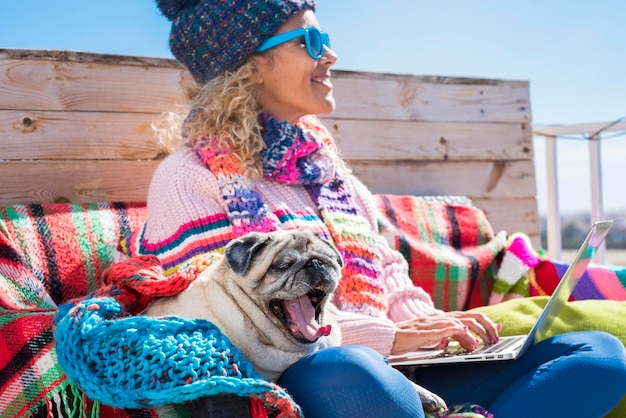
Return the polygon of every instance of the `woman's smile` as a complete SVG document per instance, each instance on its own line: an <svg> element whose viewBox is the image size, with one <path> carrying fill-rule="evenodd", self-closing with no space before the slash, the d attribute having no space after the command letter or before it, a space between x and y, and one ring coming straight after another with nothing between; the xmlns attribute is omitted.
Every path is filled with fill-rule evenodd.
<svg viewBox="0 0 626 418"><path fill-rule="evenodd" d="M333 87L331 80L330 72L329 72L322 75L316 76L312 78L312 82L315 83L320 84L326 87L332 91Z"/></svg>

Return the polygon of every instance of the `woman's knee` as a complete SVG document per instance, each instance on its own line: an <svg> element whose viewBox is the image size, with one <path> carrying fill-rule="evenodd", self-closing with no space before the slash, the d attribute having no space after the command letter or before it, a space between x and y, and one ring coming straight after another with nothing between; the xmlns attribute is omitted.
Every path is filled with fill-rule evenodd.
<svg viewBox="0 0 626 418"><path fill-rule="evenodd" d="M624 389L626 392L626 349L622 341L615 336L606 332L596 331L583 332L591 347L588 354L597 359L597 363L613 375L612 378L619 379L622 383Z"/></svg>
<svg viewBox="0 0 626 418"><path fill-rule="evenodd" d="M377 417L381 416L396 417L423 417L422 407L418 396L412 385L406 377L388 365L384 357L369 348L357 346L344 346L330 348L307 355L291 366L281 377L278 383L288 391L302 408L306 417Z"/></svg>
<svg viewBox="0 0 626 418"><path fill-rule="evenodd" d="M510 364L507 369L516 370L518 376L503 387L496 399L488 404L488 409L497 416L560 416L568 410L575 411L577 416L604 416L620 401L626 391L626 352L621 341L612 335L598 331L582 331L556 335L533 346L524 356Z"/></svg>
<svg viewBox="0 0 626 418"><path fill-rule="evenodd" d="M612 334L602 331L581 331L577 332L573 332L557 335L551 339L558 344L565 344L570 346L572 351L585 357L596 358L604 358L612 360L619 364L626 364L626 350L622 341Z"/></svg>
<svg viewBox="0 0 626 418"><path fill-rule="evenodd" d="M555 340L563 343L569 343L572 348L571 352L562 359L557 359L547 369L553 371L558 368L563 371L565 375L576 375L578 382L586 382L588 394L595 399L601 399L604 404L618 403L626 391L626 350L623 343L614 335L600 331L582 331L555 336ZM562 361L563 366L556 366Z"/></svg>

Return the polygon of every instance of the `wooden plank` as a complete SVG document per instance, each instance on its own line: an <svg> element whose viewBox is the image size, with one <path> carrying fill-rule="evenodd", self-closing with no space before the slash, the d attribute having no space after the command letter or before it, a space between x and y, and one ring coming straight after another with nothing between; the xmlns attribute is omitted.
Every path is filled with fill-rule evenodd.
<svg viewBox="0 0 626 418"><path fill-rule="evenodd" d="M522 159L531 159L533 155L531 128L528 123L459 123L382 121L324 118L323 122L330 130L345 158L351 160L479 160L492 159L499 160Z"/></svg>
<svg viewBox="0 0 626 418"><path fill-rule="evenodd" d="M151 125L157 116L153 114L75 112L7 111L0 111L0 140L1 158L6 160L39 159L67 160L78 159L157 159L163 151L157 143Z"/></svg>
<svg viewBox="0 0 626 418"><path fill-rule="evenodd" d="M184 96L182 86L186 72L179 68L150 66L142 67L134 65L117 65L109 63L91 63L77 62L0 59L0 109L21 110L55 110L96 111L154 113L172 109L177 103L184 103Z"/></svg>
<svg viewBox="0 0 626 418"><path fill-rule="evenodd" d="M527 124L477 123L444 123L323 119L336 139L344 157L348 159L397 160L483 160L487 158L502 160L532 158L532 148L530 128ZM155 140L151 125L158 115L146 114L84 112L0 111L0 144L3 159L61 159L156 158L162 151Z"/></svg>
<svg viewBox="0 0 626 418"><path fill-rule="evenodd" d="M409 194L420 195L464 195L474 200L483 199L535 198L534 185L525 180L532 168L532 162L516 161L501 164L490 162L478 163L418 163L396 162L392 164L366 163L359 162L351 164L354 174L359 178L375 193ZM63 196L65 192L50 192L50 190L72 190L70 194L79 196L102 187L107 190L117 188L147 188L151 173L160 160L86 160L82 161L24 161L18 162L0 161L1 200L14 199L14 195L25 193L24 199L31 195L44 196L47 202ZM489 177L493 178L491 185L484 180ZM144 174L137 175L137 170ZM491 171L487 176L484 171Z"/></svg>
<svg viewBox="0 0 626 418"><path fill-rule="evenodd" d="M144 67L159 67L180 69L182 66L177 60L169 58L159 58L139 56L122 55L72 51L62 50L45 50L23 49L14 49L0 48L0 60L33 60L40 61L65 62L102 63L112 65L126 65Z"/></svg>
<svg viewBox="0 0 626 418"><path fill-rule="evenodd" d="M474 205L485 211L487 217L495 232L503 230L510 234L518 232L522 232L528 235L532 242L535 248L541 248L540 225L537 210L537 200L533 197L523 198L473 199Z"/></svg>
<svg viewBox="0 0 626 418"><path fill-rule="evenodd" d="M66 162L54 161L30 161L14 162L0 161L0 206L18 204L51 202L58 201L85 202L108 201L145 201L148 187L152 174L160 160L140 161L127 160L109 161L91 161Z"/></svg>
<svg viewBox="0 0 626 418"><path fill-rule="evenodd" d="M438 77L427 77L334 71L334 93L337 103L337 108L333 115L337 118L351 118L358 114L360 118L377 120L383 119L449 122L455 121L470 122L531 122L528 82L522 81L465 79Z"/></svg>
<svg viewBox="0 0 626 418"><path fill-rule="evenodd" d="M453 161L439 162L425 162L403 161L387 162L365 161L350 161L349 165L353 170L354 174L360 179L375 193L409 194L418 195L464 195L472 199L481 198L506 198L535 197L536 193L534 181L534 165L532 160L517 160L513 161L491 161L457 162Z"/></svg>

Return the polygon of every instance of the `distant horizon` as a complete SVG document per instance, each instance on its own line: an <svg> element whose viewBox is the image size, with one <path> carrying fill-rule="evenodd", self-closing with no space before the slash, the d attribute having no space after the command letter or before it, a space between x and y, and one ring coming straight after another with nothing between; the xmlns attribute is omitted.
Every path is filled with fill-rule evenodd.
<svg viewBox="0 0 626 418"><path fill-rule="evenodd" d="M570 212L565 212L561 211L561 218L569 218L580 217L584 216L591 219L591 215L590 211L584 210L580 211ZM606 210L605 208L604 213L605 217L614 216L619 216L623 222L626 222L626 210L617 209L615 210ZM540 218L547 218L547 213L538 213Z"/></svg>

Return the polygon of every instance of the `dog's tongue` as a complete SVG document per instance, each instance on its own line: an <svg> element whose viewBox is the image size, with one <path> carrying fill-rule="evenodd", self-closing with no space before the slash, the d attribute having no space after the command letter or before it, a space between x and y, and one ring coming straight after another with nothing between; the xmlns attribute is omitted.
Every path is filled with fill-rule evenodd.
<svg viewBox="0 0 626 418"><path fill-rule="evenodd" d="M294 331L299 331L308 341L315 341L322 336L328 336L331 331L331 325L321 326L315 319L315 310L308 296L304 295L294 299L284 301L284 306L288 313L291 321L297 330Z"/></svg>

